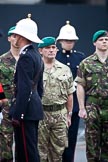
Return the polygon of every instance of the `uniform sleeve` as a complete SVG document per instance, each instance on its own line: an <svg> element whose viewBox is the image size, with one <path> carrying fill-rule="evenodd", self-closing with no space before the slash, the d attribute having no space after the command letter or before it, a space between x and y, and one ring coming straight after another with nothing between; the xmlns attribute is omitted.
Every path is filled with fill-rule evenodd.
<svg viewBox="0 0 108 162"><path fill-rule="evenodd" d="M13 93L12 93L14 88L13 85L14 75L13 77L14 71L14 67L12 67L6 64L7 63L0 62L0 81L1 81L5 91L6 98L10 99L12 97Z"/></svg>
<svg viewBox="0 0 108 162"><path fill-rule="evenodd" d="M13 118L17 119L21 119L21 117L22 113L24 116L27 108L28 102L30 95L32 87L33 70L33 66L32 59L29 57L25 55L26 56L24 56L20 59L19 60L17 66L17 74L18 80L17 78L17 83L16 88L17 86L16 102L16 106L15 111L13 117Z"/></svg>
<svg viewBox="0 0 108 162"><path fill-rule="evenodd" d="M75 81L83 86L86 86L86 81L84 76L85 74L85 69L84 62L82 61L79 66L78 70L77 71L77 76L75 80Z"/></svg>
<svg viewBox="0 0 108 162"><path fill-rule="evenodd" d="M42 69L40 73L40 77L38 78L40 78L38 82L39 83L37 89L39 95L42 100L43 92L43 77L44 65L42 61Z"/></svg>

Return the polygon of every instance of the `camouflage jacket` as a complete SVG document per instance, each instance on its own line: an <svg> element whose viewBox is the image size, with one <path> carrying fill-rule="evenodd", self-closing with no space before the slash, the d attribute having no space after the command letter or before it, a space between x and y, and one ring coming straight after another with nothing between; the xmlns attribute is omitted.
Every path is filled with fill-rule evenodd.
<svg viewBox="0 0 108 162"><path fill-rule="evenodd" d="M78 70L76 81L81 84L81 85L85 87L85 90L87 95L91 95L95 97L104 97L108 96L108 57L104 63L102 63L99 59L99 58L95 52L94 54L88 57L81 62Z"/></svg>
<svg viewBox="0 0 108 162"><path fill-rule="evenodd" d="M0 56L0 80L3 86L6 97L6 98L11 99L12 95L13 97L14 85L14 79L15 63L16 63L15 59L12 55L10 51Z"/></svg>
<svg viewBox="0 0 108 162"><path fill-rule="evenodd" d="M50 105L59 104L63 104L67 102L67 98L69 94L72 94L74 90L73 85L73 79L72 74L69 67L63 64L56 60L55 59L55 63L54 65L50 71L49 70L45 68L44 71L43 79L44 83L44 94L42 100L43 105Z"/></svg>

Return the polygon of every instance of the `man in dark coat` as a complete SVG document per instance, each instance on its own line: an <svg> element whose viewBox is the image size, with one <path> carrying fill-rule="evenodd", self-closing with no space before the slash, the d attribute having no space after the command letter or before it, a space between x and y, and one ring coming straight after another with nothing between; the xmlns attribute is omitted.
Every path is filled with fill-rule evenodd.
<svg viewBox="0 0 108 162"><path fill-rule="evenodd" d="M13 100L14 104L12 104L10 114L12 118L12 122L14 129L15 136L15 140L17 155L17 162L40 162L39 158L37 146L38 130L38 126L39 120L43 120L43 111L41 102L41 98L43 93L43 63L40 55L34 48L32 44L32 42L39 43L43 42L38 38L37 33L37 25L32 19L31 21L30 15L28 15L29 17L25 19L20 20L17 24L15 30L12 31L15 37L15 41L14 43L19 46L20 50L20 57L18 61L16 66L15 79L15 98L13 98Z"/></svg>
<svg viewBox="0 0 108 162"><path fill-rule="evenodd" d="M76 31L74 27L70 25L70 23L68 20L65 25L60 29L59 35L56 40L60 43L61 47L61 48L58 52L56 56L56 59L62 63L70 67L72 74L73 74L74 84L76 87L75 77L76 79L77 71L78 67L80 62L85 58L85 55L81 52L74 50L73 50L77 40L79 39L77 35L76 36ZM73 94L73 108L71 120L71 126L69 127L68 136L69 147L65 149L63 156L63 162L74 162L75 149L77 140L77 137L79 125L79 121L80 119L78 115L79 109L78 100L77 102L76 90Z"/></svg>

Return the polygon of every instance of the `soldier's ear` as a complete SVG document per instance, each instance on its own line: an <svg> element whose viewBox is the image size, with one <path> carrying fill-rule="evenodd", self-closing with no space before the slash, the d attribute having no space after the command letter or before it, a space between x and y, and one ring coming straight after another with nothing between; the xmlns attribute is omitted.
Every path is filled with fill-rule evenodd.
<svg viewBox="0 0 108 162"><path fill-rule="evenodd" d="M42 55L42 48L38 48L39 53Z"/></svg>
<svg viewBox="0 0 108 162"><path fill-rule="evenodd" d="M10 36L6 39L8 39L8 42L10 42Z"/></svg>
<svg viewBox="0 0 108 162"><path fill-rule="evenodd" d="M93 45L96 46L96 42L93 42Z"/></svg>

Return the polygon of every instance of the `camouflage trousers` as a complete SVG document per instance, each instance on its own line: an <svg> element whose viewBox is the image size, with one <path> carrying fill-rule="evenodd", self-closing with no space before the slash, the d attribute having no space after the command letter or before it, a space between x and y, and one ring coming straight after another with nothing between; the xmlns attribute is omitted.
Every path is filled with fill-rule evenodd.
<svg viewBox="0 0 108 162"><path fill-rule="evenodd" d="M92 102L92 104L88 101L86 105L87 114L86 125L85 135L86 137L86 153L88 162L108 162L108 105L106 105L104 101L102 103L104 104L97 104Z"/></svg>
<svg viewBox="0 0 108 162"><path fill-rule="evenodd" d="M62 156L64 149L64 148L68 146L67 129L66 119L67 111L65 107L64 109L57 111L53 111L47 112L49 111L44 111L44 120L40 121L39 126L38 144L39 151L40 157L40 162L62 162Z"/></svg>
<svg viewBox="0 0 108 162"><path fill-rule="evenodd" d="M2 158L3 159L6 159L11 160L12 158L12 152L13 136L13 128L11 124L11 122L8 116L9 108L8 106L4 108L2 112L3 112L3 118L2 122L0 126L0 162Z"/></svg>

